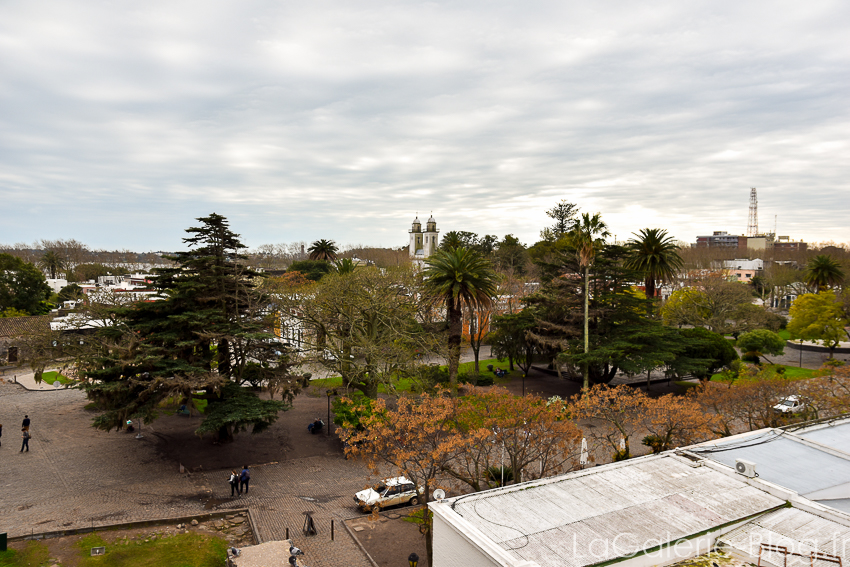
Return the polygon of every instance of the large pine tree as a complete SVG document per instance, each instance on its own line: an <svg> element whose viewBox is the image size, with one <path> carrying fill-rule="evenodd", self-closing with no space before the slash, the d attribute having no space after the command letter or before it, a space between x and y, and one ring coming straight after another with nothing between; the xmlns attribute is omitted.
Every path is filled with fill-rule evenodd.
<svg viewBox="0 0 850 567"><path fill-rule="evenodd" d="M84 387L89 397L105 411L95 421L95 426L108 430L120 426L127 418L140 417L148 421L155 419L158 405L167 398L177 397L189 405L196 399L207 399L209 403L198 433L216 433L220 440L231 440L234 433L249 428L254 432L262 431L275 421L279 411L287 409L294 392L295 378L290 376L288 362L279 354L282 349L271 332L271 314L266 312L267 301L255 287L256 273L242 265L244 246L223 217L214 213L198 219L202 226L186 229L190 236L183 240L190 248L169 257L176 265L159 270L153 285L162 293L158 301L138 303L114 309L115 324L98 331L109 346L82 360L80 366L86 381ZM259 399L255 393L239 386L258 375L284 393L284 402Z"/></svg>

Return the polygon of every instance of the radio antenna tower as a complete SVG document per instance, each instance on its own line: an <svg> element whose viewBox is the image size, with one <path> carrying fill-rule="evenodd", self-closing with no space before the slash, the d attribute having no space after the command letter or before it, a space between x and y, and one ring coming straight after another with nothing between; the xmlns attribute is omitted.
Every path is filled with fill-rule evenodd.
<svg viewBox="0 0 850 567"><path fill-rule="evenodd" d="M758 207L757 192L756 188L751 188L749 210L749 215L747 233L747 237L754 237L758 235L758 214L757 209Z"/></svg>

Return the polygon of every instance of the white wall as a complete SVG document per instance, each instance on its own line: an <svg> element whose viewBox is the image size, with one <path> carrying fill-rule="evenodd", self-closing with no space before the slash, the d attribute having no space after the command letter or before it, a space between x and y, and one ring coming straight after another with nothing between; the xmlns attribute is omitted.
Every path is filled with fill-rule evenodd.
<svg viewBox="0 0 850 567"><path fill-rule="evenodd" d="M433 567L501 567L499 563L492 560L442 519L439 515L435 514L433 518Z"/></svg>

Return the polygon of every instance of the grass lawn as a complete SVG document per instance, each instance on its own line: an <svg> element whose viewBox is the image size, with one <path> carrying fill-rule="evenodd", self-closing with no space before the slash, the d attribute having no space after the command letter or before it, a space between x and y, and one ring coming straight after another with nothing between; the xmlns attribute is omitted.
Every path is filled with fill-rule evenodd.
<svg viewBox="0 0 850 567"><path fill-rule="evenodd" d="M160 566L181 567L219 567L225 563L227 544L225 540L216 536L199 534L178 534L146 542L142 540L119 539L110 543L103 540L100 534L95 533L87 536L74 545L80 550L77 564L81 567L156 567ZM0 554L0 567L22 567L47 565L49 554L46 543L33 541L28 543L27 548L20 552L10 550ZM106 547L105 555L92 557L90 553L91 547Z"/></svg>
<svg viewBox="0 0 850 567"><path fill-rule="evenodd" d="M492 377L495 384L505 384L510 382L514 378L522 378L522 371L515 367L515 370L503 378L498 378L491 372L487 370L487 365L492 364L505 370L508 370L508 361L496 359L483 359L479 361L480 376L485 376ZM320 388L342 388L342 376L333 376L327 378L310 380L310 385ZM410 379L403 379L395 383L396 392L409 392L414 381ZM467 373L468 375L473 373L474 362L468 362L459 364L459 374ZM378 393L388 393L384 385L379 385ZM448 368L444 365L440 367L444 369Z"/></svg>
<svg viewBox="0 0 850 567"><path fill-rule="evenodd" d="M63 386L67 384L73 384L76 382L68 378L56 371L48 371L42 373L42 380L46 383L51 385L58 380Z"/></svg>
<svg viewBox="0 0 850 567"><path fill-rule="evenodd" d="M40 566L46 563L49 558L49 554L47 546L40 542L30 541L27 546L23 551L8 550L4 552L0 552L0 567L19 567Z"/></svg>
<svg viewBox="0 0 850 567"><path fill-rule="evenodd" d="M791 380L800 380L814 377L817 370L810 369L793 366L785 366L785 376ZM712 376L711 381L722 382L722 375L718 373L713 375Z"/></svg>
<svg viewBox="0 0 850 567"><path fill-rule="evenodd" d="M777 332L777 333L782 339L786 340L786 341L791 339L790 332L786 329L782 329Z"/></svg>

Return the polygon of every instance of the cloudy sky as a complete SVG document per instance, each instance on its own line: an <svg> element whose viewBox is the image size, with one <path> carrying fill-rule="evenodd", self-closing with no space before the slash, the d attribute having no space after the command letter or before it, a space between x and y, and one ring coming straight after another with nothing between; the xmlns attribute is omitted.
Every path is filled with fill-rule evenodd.
<svg viewBox="0 0 850 567"><path fill-rule="evenodd" d="M760 228L772 231L776 214L779 233L796 239L850 241L850 3L839 1L522 1L383 2L369 1L91 1L9 0L0 4L0 243L31 242L41 238L75 238L95 248L176 249L193 218L214 212L227 216L247 245L331 238L345 244L402 245L415 213L424 219L433 211L440 229L516 235L531 244L549 220L543 212L563 198L578 204L584 212L600 212L620 240L642 227L664 227L682 241L715 230L745 233L750 187L758 187Z"/></svg>

